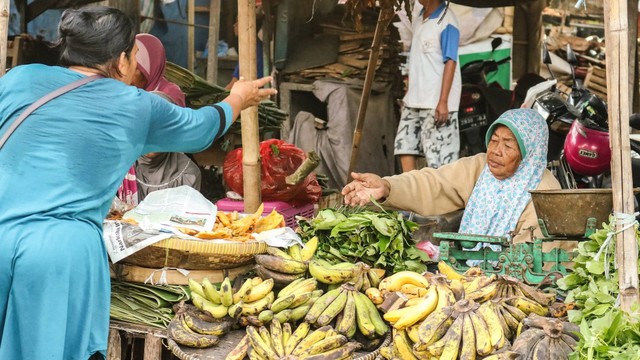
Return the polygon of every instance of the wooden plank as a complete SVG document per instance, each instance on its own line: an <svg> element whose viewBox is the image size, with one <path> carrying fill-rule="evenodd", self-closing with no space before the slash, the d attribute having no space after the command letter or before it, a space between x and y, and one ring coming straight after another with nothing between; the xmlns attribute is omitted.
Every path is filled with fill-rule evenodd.
<svg viewBox="0 0 640 360"><path fill-rule="evenodd" d="M163 347L162 343L162 339L157 337L152 334L146 334L145 336L144 349L144 353L143 360L161 360L162 356L162 351Z"/></svg>
<svg viewBox="0 0 640 360"><path fill-rule="evenodd" d="M118 330L114 329L110 329L109 332L108 342L107 355L106 360L122 360L122 341Z"/></svg>
<svg viewBox="0 0 640 360"><path fill-rule="evenodd" d="M253 268L254 263L230 269L220 270L190 270L188 275L186 276L176 270L166 270L166 280L168 284L175 285L188 285L188 279L190 278L202 283L203 278L207 278L213 283L221 283L226 276L233 280L237 277L248 272ZM112 264L110 267L111 278L130 282L143 283L151 276L155 285L159 282L162 272L157 269L152 269L126 264Z"/></svg>
<svg viewBox="0 0 640 360"><path fill-rule="evenodd" d="M608 93L607 89L606 87L596 83L592 81L587 85L585 85L585 87L591 90L594 90L601 93Z"/></svg>
<svg viewBox="0 0 640 360"><path fill-rule="evenodd" d="M187 69L192 72L194 71L195 57L195 28L190 25L187 29ZM195 0L187 0L187 22L190 24L195 24Z"/></svg>
<svg viewBox="0 0 640 360"><path fill-rule="evenodd" d="M7 64L6 65L7 57L8 30L9 21L10 9L10 0L2 0L0 7L0 76L4 75L6 70Z"/></svg>
<svg viewBox="0 0 640 360"><path fill-rule="evenodd" d="M218 61L217 46L219 39L220 18L221 6L221 0L210 0L208 46L207 72L206 73L208 83L215 84L217 83L218 67Z"/></svg>
<svg viewBox="0 0 640 360"><path fill-rule="evenodd" d="M261 161L259 155L259 132L257 107L253 106L241 112L241 127L243 150L243 177L244 211L251 214L257 210L261 202ZM256 62L256 41L255 0L238 0L238 7L239 64L240 76L248 80L255 80L257 75Z"/></svg>
<svg viewBox="0 0 640 360"><path fill-rule="evenodd" d="M611 169L612 177L613 207L614 212L631 216L634 212L634 199L632 178L628 120L632 103L634 73L636 65L636 46L637 0L610 0L604 2L605 18L607 88L612 89L608 94L609 128L612 153ZM638 250L634 226L622 231L623 224L618 221L615 228L622 232L616 236L616 258L618 269L621 309L630 313L633 306L638 303Z"/></svg>

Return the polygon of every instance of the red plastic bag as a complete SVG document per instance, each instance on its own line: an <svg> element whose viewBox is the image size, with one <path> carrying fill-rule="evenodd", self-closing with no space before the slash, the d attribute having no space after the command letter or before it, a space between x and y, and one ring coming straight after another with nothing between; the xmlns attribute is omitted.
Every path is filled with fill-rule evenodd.
<svg viewBox="0 0 640 360"><path fill-rule="evenodd" d="M304 151L289 143L276 139L269 139L260 143L261 170L261 193L264 201L282 201L297 205L302 205L318 201L321 196L322 191L314 173L309 174L301 183L294 185L289 185L285 183L285 178L295 172L307 157ZM228 187L242 196L243 193L242 147L228 153L223 164L223 176Z"/></svg>

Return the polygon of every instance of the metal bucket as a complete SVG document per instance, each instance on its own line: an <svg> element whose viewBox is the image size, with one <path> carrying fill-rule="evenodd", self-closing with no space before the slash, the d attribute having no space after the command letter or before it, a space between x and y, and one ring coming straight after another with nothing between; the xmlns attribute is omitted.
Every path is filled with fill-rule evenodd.
<svg viewBox="0 0 640 360"><path fill-rule="evenodd" d="M572 238L584 236L587 220L590 216L596 219L596 227L600 229L602 222L609 222L609 216L612 211L613 206L612 193L612 189L564 189L562 190L534 190L530 191L535 210L539 219L542 219L550 235L567 237Z"/></svg>

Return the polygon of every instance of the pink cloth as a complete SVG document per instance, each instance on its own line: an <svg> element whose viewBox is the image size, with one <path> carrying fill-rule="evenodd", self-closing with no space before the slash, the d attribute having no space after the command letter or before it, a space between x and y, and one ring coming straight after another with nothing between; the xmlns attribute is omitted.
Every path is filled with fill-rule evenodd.
<svg viewBox="0 0 640 360"><path fill-rule="evenodd" d="M138 51L136 57L138 63L137 67L147 79L146 91L156 91L164 93L172 99L175 104L185 108L185 95L177 85L169 81L163 76L166 65L166 56L165 49L160 40L154 36L149 34L138 34L136 37L136 43L138 47Z"/></svg>
<svg viewBox="0 0 640 360"><path fill-rule="evenodd" d="M132 166L129 170L124 179L117 192L117 197L121 200L128 205L134 206L138 206L138 193L136 175L135 170L135 166Z"/></svg>

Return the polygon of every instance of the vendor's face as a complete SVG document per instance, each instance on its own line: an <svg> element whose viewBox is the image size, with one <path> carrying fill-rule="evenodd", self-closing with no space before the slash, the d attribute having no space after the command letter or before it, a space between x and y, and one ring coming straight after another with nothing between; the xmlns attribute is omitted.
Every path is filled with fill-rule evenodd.
<svg viewBox="0 0 640 360"><path fill-rule="evenodd" d="M140 70L136 67L136 69L133 76L131 85L135 86L135 87L143 89L145 88L147 84L147 80L146 78Z"/></svg>
<svg viewBox="0 0 640 360"><path fill-rule="evenodd" d="M522 159L521 153L516 138L509 128L503 125L498 125L490 139L487 149L487 164L494 177L500 180L506 179L512 176L516 171Z"/></svg>
<svg viewBox="0 0 640 360"><path fill-rule="evenodd" d="M137 43L136 45L135 42L133 48L128 57L124 52L121 56L119 63L119 69L122 75L120 80L129 85L132 85L134 75L137 69L137 62L136 55L138 51Z"/></svg>

